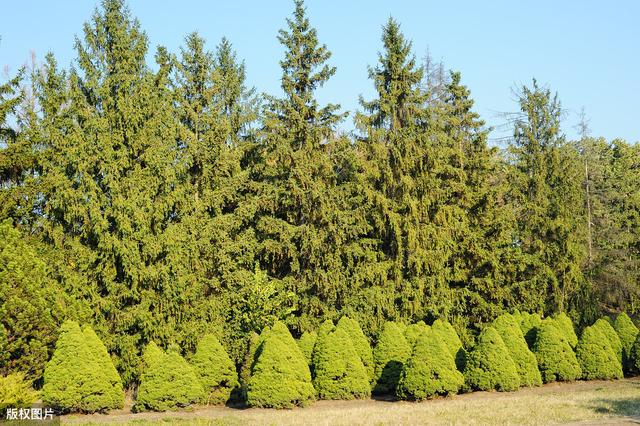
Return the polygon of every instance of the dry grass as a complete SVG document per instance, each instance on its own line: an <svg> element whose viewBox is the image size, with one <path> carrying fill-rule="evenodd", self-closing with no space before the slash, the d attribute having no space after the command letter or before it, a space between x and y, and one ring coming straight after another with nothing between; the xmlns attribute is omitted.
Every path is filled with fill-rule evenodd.
<svg viewBox="0 0 640 426"><path fill-rule="evenodd" d="M166 413L119 414L62 417L62 424L97 424L112 423L131 425L163 424L168 425L370 425L438 425L442 424L469 425L499 424L538 425L575 423L586 424L607 424L640 423L640 379L626 379L612 382L598 381L547 385L539 388L525 389L513 393L480 392L418 403L365 400L357 401L319 401L307 408L290 410L240 409L221 407L194 409L190 411Z"/></svg>

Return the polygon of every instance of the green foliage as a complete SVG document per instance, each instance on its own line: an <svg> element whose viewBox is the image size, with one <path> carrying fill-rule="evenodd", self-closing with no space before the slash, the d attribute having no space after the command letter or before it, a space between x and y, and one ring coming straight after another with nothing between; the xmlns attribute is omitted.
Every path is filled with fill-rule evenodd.
<svg viewBox="0 0 640 426"><path fill-rule="evenodd" d="M516 311L514 314L514 316L519 322L520 327L527 343L530 349L532 348L535 341L538 328L542 323L542 319L538 313L531 313Z"/></svg>
<svg viewBox="0 0 640 426"><path fill-rule="evenodd" d="M349 324L345 321L341 321L335 330L319 338L316 344L317 348L314 366L314 373L313 384L320 399L345 399L364 398L369 396L371 391L370 380L364 365L352 342L352 338L348 331Z"/></svg>
<svg viewBox="0 0 640 426"><path fill-rule="evenodd" d="M478 342L467 355L464 373L465 382L466 386L474 390L485 390L512 391L517 389L520 385L520 380L517 367L512 358L508 349L496 329L492 327L488 327L483 330L478 338Z"/></svg>
<svg viewBox="0 0 640 426"><path fill-rule="evenodd" d="M36 380L41 378L44 367L52 351L58 332L58 328L67 315L76 315L72 308L73 306L58 282L50 278L53 273L52 269L44 260L49 260L35 249L40 245L24 236L6 220L0 223L0 375L6 375L12 372L24 372L28 378Z"/></svg>
<svg viewBox="0 0 640 426"><path fill-rule="evenodd" d="M551 318L556 324L556 325L565 336L567 340L571 347L575 349L578 341L574 328L573 324L570 318L563 312L555 315Z"/></svg>
<svg viewBox="0 0 640 426"><path fill-rule="evenodd" d="M404 331L405 337L411 348L413 348L418 340L420 340L421 336L431 331L431 328L422 321L408 325ZM449 351L448 347L446 351Z"/></svg>
<svg viewBox="0 0 640 426"><path fill-rule="evenodd" d="M374 371L373 354L371 347L367 338L364 334L358 322L345 316L343 316L338 322L336 328L343 328L349 335L354 348L361 360L367 373L369 380L373 380Z"/></svg>
<svg viewBox="0 0 640 426"><path fill-rule="evenodd" d="M619 337L622 345L623 353L623 365L625 372L629 372L632 370L633 360L631 352L634 343L638 335L639 331L637 327L625 312L623 312L617 316L614 322L613 326Z"/></svg>
<svg viewBox="0 0 640 426"><path fill-rule="evenodd" d="M636 374L640 373L640 333L636 338L631 350L631 358L630 362L631 364L630 369L632 373Z"/></svg>
<svg viewBox="0 0 640 426"><path fill-rule="evenodd" d="M578 379L582 374L577 358L567 339L565 334L559 329L554 321L543 321L538 329L532 350L536 357L538 362L538 366L544 383L556 381L572 381Z"/></svg>
<svg viewBox="0 0 640 426"><path fill-rule="evenodd" d="M522 333L520 326L515 317L507 313L500 316L492 323L492 327L498 332L508 350L511 357L515 364L520 380L520 386L538 386L542 384L542 380L535 355L529 349Z"/></svg>
<svg viewBox="0 0 640 426"><path fill-rule="evenodd" d="M584 328L576 349L576 355L582 371L582 377L587 380L600 379L605 380L622 378L623 374L621 365L614 350L611 345L609 340L600 327L596 326L592 326Z"/></svg>
<svg viewBox="0 0 640 426"><path fill-rule="evenodd" d="M3 419L7 418L4 414L4 410L7 408L29 408L38 400L39 394L32 387L32 383L26 379L24 373L13 373L6 376L0 376L0 414L3 415Z"/></svg>
<svg viewBox="0 0 640 426"><path fill-rule="evenodd" d="M464 365L466 354L459 337L452 325L448 322L438 318L431 326L431 330L444 341L449 351L456 361L456 364L460 370L464 370Z"/></svg>
<svg viewBox="0 0 640 426"><path fill-rule="evenodd" d="M317 332L313 331L311 332L305 332L296 343L297 343L308 364L311 365L312 361L312 356L314 349L318 337Z"/></svg>
<svg viewBox="0 0 640 426"><path fill-rule="evenodd" d="M404 363L407 361L411 354L411 348L409 344L397 324L393 322L386 322L379 337L373 352L374 366L375 364L374 375L375 380L373 392L377 394L395 394Z"/></svg>
<svg viewBox="0 0 640 426"><path fill-rule="evenodd" d="M604 334L608 340L618 359L619 363L622 363L623 359L623 348L621 340L617 333L611 324L611 322L603 318L600 318L595 322L593 326L598 328Z"/></svg>
<svg viewBox="0 0 640 426"><path fill-rule="evenodd" d="M411 356L403 367L397 389L397 395L401 398L419 401L441 395L445 396L457 393L464 383L464 377L456 368L455 360L448 350L445 342L436 334L427 330L417 335Z"/></svg>
<svg viewBox="0 0 640 426"><path fill-rule="evenodd" d="M198 344L197 349L190 361L204 389L204 397L203 402L207 404L223 404L228 401L232 391L235 387L239 385L234 363L230 359L226 351L214 334L207 334L202 338Z"/></svg>
<svg viewBox="0 0 640 426"><path fill-rule="evenodd" d="M280 322L276 322L259 346L249 382L247 392L247 403L251 406L257 407L290 408L297 405L304 405L314 398L315 392L312 383L309 367L305 359L285 325Z"/></svg>
<svg viewBox="0 0 640 426"><path fill-rule="evenodd" d="M153 341L147 345L143 357L143 368L133 410L137 412L148 410L157 411L165 411L178 407L183 407L202 400L205 394L204 390L193 367L180 355L178 347L174 346L170 347L167 352L164 352Z"/></svg>
<svg viewBox="0 0 640 426"><path fill-rule="evenodd" d="M121 381L103 345L91 328L86 327L84 334L76 322L66 321L61 327L55 351L51 360L47 363L44 373L44 385L42 391L42 399L44 404L66 412L72 411L89 412L103 411L122 407L124 403L124 394Z"/></svg>

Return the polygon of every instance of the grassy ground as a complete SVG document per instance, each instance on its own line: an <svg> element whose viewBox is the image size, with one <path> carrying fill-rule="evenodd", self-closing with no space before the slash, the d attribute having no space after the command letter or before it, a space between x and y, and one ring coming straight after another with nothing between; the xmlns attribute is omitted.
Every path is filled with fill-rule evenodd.
<svg viewBox="0 0 640 426"><path fill-rule="evenodd" d="M419 403L366 400L356 401L319 401L304 409L284 410L252 409L238 409L223 407L203 407L181 412L132 414L126 413L114 413L107 415L77 415L62 417L62 424L103 425L107 423L143 426L153 424L176 425L390 425L447 424L478 425L491 424L516 424L539 425L576 423L583 425L618 424L640 424L640 378L615 381L596 381L546 385L540 388L524 389L512 393L479 392Z"/></svg>

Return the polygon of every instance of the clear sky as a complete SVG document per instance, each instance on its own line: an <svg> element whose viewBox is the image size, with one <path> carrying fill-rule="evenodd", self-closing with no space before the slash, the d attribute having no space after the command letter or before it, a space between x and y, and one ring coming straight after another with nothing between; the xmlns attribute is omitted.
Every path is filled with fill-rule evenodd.
<svg viewBox="0 0 640 426"><path fill-rule="evenodd" d="M381 27L391 15L401 23L403 32L411 40L417 57L421 59L428 50L434 59L443 61L447 67L460 71L476 102L476 109L490 125L498 127L504 121L498 113L517 110L511 88L531 81L532 77L558 91L565 112L564 131L573 138L580 108L585 108L593 135L611 139L620 137L632 142L640 140L640 115L637 108L640 95L640 1L634 0L509 0L481 1L385 0L307 0L308 13L321 41L334 53L330 64L337 66L337 73L318 94L320 101L340 103L346 111L358 108L357 96L372 97L372 84L367 78L367 65L375 65L380 47ZM210 1L204 0L129 0L130 9L149 36L151 52L160 43L176 53L187 33L197 29L213 49L222 36L228 37L247 66L248 82L262 92L279 94L279 63L284 50L276 40L277 30L283 27L294 6L290 0L251 1L247 0ZM41 59L47 51L53 51L61 65L68 66L74 60L73 41L97 4L97 0L65 1L24 0L3 3L0 31L0 66L15 70L28 59L32 50ZM503 132L496 130L492 137L503 136Z"/></svg>

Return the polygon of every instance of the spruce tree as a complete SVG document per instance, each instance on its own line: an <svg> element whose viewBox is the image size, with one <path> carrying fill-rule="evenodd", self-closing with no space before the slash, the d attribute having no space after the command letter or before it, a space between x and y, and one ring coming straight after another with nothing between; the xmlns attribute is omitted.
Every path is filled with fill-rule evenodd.
<svg viewBox="0 0 640 426"><path fill-rule="evenodd" d="M476 344L471 350L467 356L464 372L466 386L474 390L485 390L512 391L517 389L520 385L520 379L517 367L513 360L507 347L497 331L492 327L487 327L481 333Z"/></svg>
<svg viewBox="0 0 640 426"><path fill-rule="evenodd" d="M371 347L358 322L344 315L338 322L336 328L343 328L349 335L354 348L361 360L367 373L369 380L373 380L374 367L373 362L373 353Z"/></svg>
<svg viewBox="0 0 640 426"><path fill-rule="evenodd" d="M280 322L276 322L258 348L247 390L247 403L251 406L257 407L288 408L298 405L304 405L314 398L315 394L311 379L311 374L307 363L286 326Z"/></svg>
<svg viewBox="0 0 640 426"><path fill-rule="evenodd" d="M536 356L538 362L538 366L544 383L559 381L572 381L578 379L582 374L580 367L575 354L568 341L566 336L557 326L553 321L543 321L539 327L536 334L536 339L531 350Z"/></svg>
<svg viewBox="0 0 640 426"><path fill-rule="evenodd" d="M314 349L318 337L317 332L314 331L310 332L306 332L298 339L296 343L310 366L312 362L312 356Z"/></svg>
<svg viewBox="0 0 640 426"><path fill-rule="evenodd" d="M124 395L121 382L107 353L105 348L91 329L83 333L77 322L67 321L60 328L60 333L53 356L45 368L42 395L43 404L66 412L90 412L103 411L122 407L124 403Z"/></svg>
<svg viewBox="0 0 640 426"><path fill-rule="evenodd" d="M459 369L462 370L464 366L465 358L466 354L459 337L452 325L448 321L440 319L436 319L430 329L443 340L451 354L454 358Z"/></svg>
<svg viewBox="0 0 640 426"><path fill-rule="evenodd" d="M404 332L405 337L410 346L413 348L422 335L431 331L430 326L426 325L424 321L420 321L418 322L407 326ZM446 351L449 351L448 347Z"/></svg>
<svg viewBox="0 0 640 426"><path fill-rule="evenodd" d="M623 312L617 316L614 322L614 328L620 339L623 350L623 365L625 372L631 371L633 362L631 352L634 343L639 332L637 327L625 312Z"/></svg>
<svg viewBox="0 0 640 426"><path fill-rule="evenodd" d="M538 386L542 384L542 380L535 355L530 351L528 347L516 318L510 314L502 314L492 322L492 326L499 333L515 364L520 378L520 386Z"/></svg>
<svg viewBox="0 0 640 426"><path fill-rule="evenodd" d="M572 320L563 312L555 315L551 318L556 324L556 325L564 334L567 340L571 347L575 349L578 341L574 328Z"/></svg>
<svg viewBox="0 0 640 426"><path fill-rule="evenodd" d="M318 340L314 368L313 384L320 399L343 399L364 398L369 396L371 391L369 376L363 363L354 346L345 321L342 321L331 333Z"/></svg>
<svg viewBox="0 0 640 426"><path fill-rule="evenodd" d="M194 369L180 354L177 346L171 345L165 353L153 342L147 345L143 357L143 369L136 395L136 399L133 410L139 412L148 410L157 411L166 411L178 407L184 407L202 400L205 392Z"/></svg>
<svg viewBox="0 0 640 426"><path fill-rule="evenodd" d="M605 380L620 378L623 376L622 367L607 337L598 326L589 326L584 329L576 348L576 356L580 364L582 372L582 377L587 380L592 380L596 379Z"/></svg>
<svg viewBox="0 0 640 426"><path fill-rule="evenodd" d="M226 351L214 334L206 334L199 342L195 353L190 361L204 389L204 402L207 404L223 404L228 401L232 391L238 384L238 379L234 364L229 357Z"/></svg>
<svg viewBox="0 0 640 426"><path fill-rule="evenodd" d="M439 396L445 396L457 393L464 383L464 377L457 369L455 362L449 351L445 342L436 334L430 331L426 331L417 335L412 354L403 367L396 394L401 398L419 401Z"/></svg>
<svg viewBox="0 0 640 426"><path fill-rule="evenodd" d="M622 363L623 359L623 348L622 343L620 338L613 327L610 322L605 319L606 318L600 318L592 325L597 328L605 335L614 351L618 359L618 363Z"/></svg>
<svg viewBox="0 0 640 426"><path fill-rule="evenodd" d="M374 368L374 385L373 392L377 394L395 394L398 383L403 366L411 354L411 348L397 324L393 322L386 322L378 339L373 351Z"/></svg>

